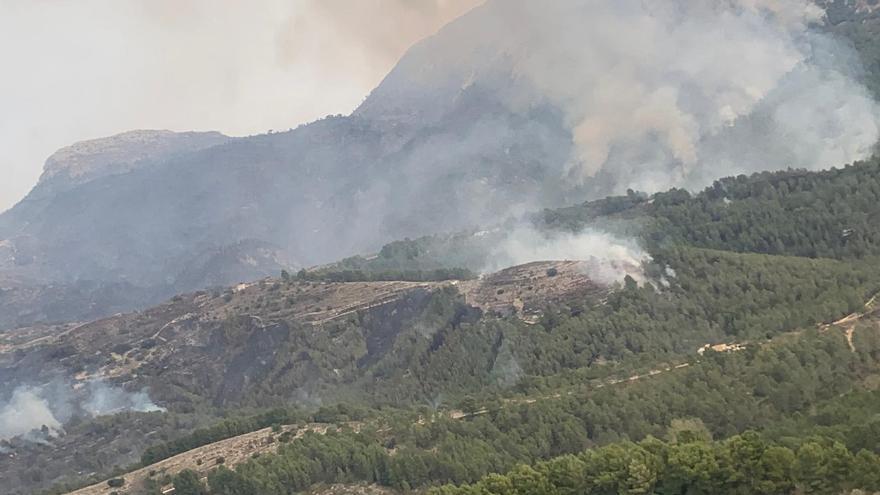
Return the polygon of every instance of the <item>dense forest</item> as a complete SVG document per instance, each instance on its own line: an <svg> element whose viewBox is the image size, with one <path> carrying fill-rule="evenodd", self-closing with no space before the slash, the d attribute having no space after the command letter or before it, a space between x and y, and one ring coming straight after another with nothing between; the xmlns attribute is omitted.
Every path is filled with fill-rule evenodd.
<svg viewBox="0 0 880 495"><path fill-rule="evenodd" d="M874 416L880 394L860 387L864 376L877 376L880 339L860 343L859 352L852 352L840 334L811 332L772 343L752 346L740 352L713 353L687 367L618 386L582 383L561 396L551 395L537 401L493 400L475 403L469 417L458 420L430 410L385 414L357 432L344 427L325 435L310 434L294 441L278 436L282 445L277 455L265 455L230 470L220 467L207 478L212 494L289 494L319 483L364 481L405 489L448 483L478 483L468 488L439 488L436 493L625 493L789 493L796 488L805 493L837 493L845 489L878 490L879 420ZM186 485L191 477L185 474L173 482ZM526 477L545 488L534 491ZM540 461L533 469L521 466ZM510 471L505 477L490 474ZM575 485L556 485L564 480Z"/></svg>
<svg viewBox="0 0 880 495"><path fill-rule="evenodd" d="M588 451L578 455L568 455L539 463L533 467L521 465L504 475L492 474L472 485L431 489L431 495L522 494L654 494L663 495L698 494L727 494L772 495L784 493L833 494L857 489L875 491L880 489L880 456L865 450L853 454L841 444L825 437L815 437L794 449L767 440L755 432L747 432L722 441L712 442L695 434L677 438L673 443L651 438L638 443L621 443Z"/></svg>
<svg viewBox="0 0 880 495"><path fill-rule="evenodd" d="M726 178L715 181L713 185L694 195L679 188L649 197L633 193L629 196L610 198L573 207L545 211L537 221L546 228L576 231L601 220L618 219L631 223L625 227L639 235L644 242L655 247L683 243L695 246L733 251L810 257L855 258L877 254L880 250L880 159L821 172L792 170Z"/></svg>

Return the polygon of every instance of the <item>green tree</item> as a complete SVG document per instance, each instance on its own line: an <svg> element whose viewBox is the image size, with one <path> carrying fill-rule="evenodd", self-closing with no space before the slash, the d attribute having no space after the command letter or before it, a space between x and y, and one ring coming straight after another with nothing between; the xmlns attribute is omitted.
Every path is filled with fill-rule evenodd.
<svg viewBox="0 0 880 495"><path fill-rule="evenodd" d="M184 470L174 476L172 481L175 491L175 495L207 495L208 492L205 486L200 479L199 475L195 471L189 470Z"/></svg>
<svg viewBox="0 0 880 495"><path fill-rule="evenodd" d="M208 474L208 483L212 495L259 495L259 493L254 485L244 477L222 465Z"/></svg>

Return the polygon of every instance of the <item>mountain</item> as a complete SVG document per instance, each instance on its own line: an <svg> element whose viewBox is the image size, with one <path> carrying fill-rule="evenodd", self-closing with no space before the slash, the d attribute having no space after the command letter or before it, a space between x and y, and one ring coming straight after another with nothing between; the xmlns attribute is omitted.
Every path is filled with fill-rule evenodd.
<svg viewBox="0 0 880 495"><path fill-rule="evenodd" d="M727 2L714 8L672 1L652 6L629 0L612 6L577 0L557 1L552 8L538 8L531 2L493 0L471 11L413 47L352 115L331 117L286 132L232 139L215 134L137 132L70 147L49 159L42 181L21 203L0 216L0 328L73 319L84 320L158 302L177 293L263 277L287 267L309 266L379 249L386 241L492 224L529 212L637 189L652 192L674 186L701 187L720 175L790 167L814 169L866 157L880 133L877 107L858 79L858 56L821 27L821 10L806 2ZM755 53L736 65L708 53ZM718 37L717 23L726 25L726 36Z"/></svg>
<svg viewBox="0 0 880 495"><path fill-rule="evenodd" d="M218 133L175 133L168 131L132 131L117 136L80 143L58 151L48 159L40 181L26 198L0 217L0 229L5 239L0 245L0 327L16 326L26 322L93 318L170 297L178 286L208 286L250 278L257 273L276 273L281 265L281 253L260 240L240 240L229 244L194 247L195 257L174 250L174 233L147 241L145 232L137 233L128 222L153 223L161 212L120 200L115 214L101 198L115 195L114 184L132 176L149 175L168 160L179 160L232 140ZM177 258L145 259L143 250L136 252L124 246L142 245L149 251L148 244L165 247L163 253L176 252ZM153 190L141 190L142 194L162 196L162 185ZM176 274L172 282L165 278L169 268ZM175 171L165 178L171 183L176 182Z"/></svg>
<svg viewBox="0 0 880 495"><path fill-rule="evenodd" d="M170 131L138 130L123 133L112 137L81 142L59 150L47 159L42 176L29 200L38 201L40 197L52 197L60 190L67 189L110 175L122 174L166 160L175 155L197 151L229 141L228 137L216 132L195 132L175 133Z"/></svg>

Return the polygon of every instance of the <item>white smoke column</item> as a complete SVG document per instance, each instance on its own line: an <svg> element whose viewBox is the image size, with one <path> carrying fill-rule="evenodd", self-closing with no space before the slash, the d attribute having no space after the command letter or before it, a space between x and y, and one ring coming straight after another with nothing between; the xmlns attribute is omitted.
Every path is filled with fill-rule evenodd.
<svg viewBox="0 0 880 495"><path fill-rule="evenodd" d="M165 409L154 404L145 391L131 393L117 387L109 386L101 381L91 381L88 386L88 396L83 405L84 410L93 416L109 415L125 411L142 412L152 412L165 411Z"/></svg>
<svg viewBox="0 0 880 495"><path fill-rule="evenodd" d="M44 425L52 431L60 430L61 425L51 410L48 401L41 396L39 389L28 387L18 387L14 391L8 403L0 404L0 440L26 434L36 429L41 429Z"/></svg>
<svg viewBox="0 0 880 495"><path fill-rule="evenodd" d="M510 232L492 251L489 264L483 271L495 271L508 267L536 261L565 260L585 261L584 267L591 279L599 283L610 285L621 281L628 275L640 282L644 280L642 265L650 259L649 255L634 242L601 231L587 230L577 233L542 233L531 227L518 227Z"/></svg>
<svg viewBox="0 0 880 495"><path fill-rule="evenodd" d="M46 442L45 435L28 435L35 430L40 430L45 425L53 435L62 430L62 426L76 412L83 412L92 417L114 414L124 412L162 412L166 410L153 402L145 390L132 393L99 380L92 380L83 388L78 390L65 381L56 381L39 386L19 386L15 388L8 402L0 404L0 440L20 436L24 439L33 442Z"/></svg>

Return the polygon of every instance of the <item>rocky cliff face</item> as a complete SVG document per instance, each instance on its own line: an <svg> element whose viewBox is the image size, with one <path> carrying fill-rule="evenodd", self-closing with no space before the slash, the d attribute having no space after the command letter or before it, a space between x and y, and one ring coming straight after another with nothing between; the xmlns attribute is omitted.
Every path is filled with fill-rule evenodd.
<svg viewBox="0 0 880 495"><path fill-rule="evenodd" d="M165 130L135 130L109 137L80 142L61 149L48 158L39 185L44 185L49 182L65 181L71 185L81 184L104 176L124 173L149 164L165 160L174 155L203 149L226 142L229 138L217 132L187 132L177 133Z"/></svg>

